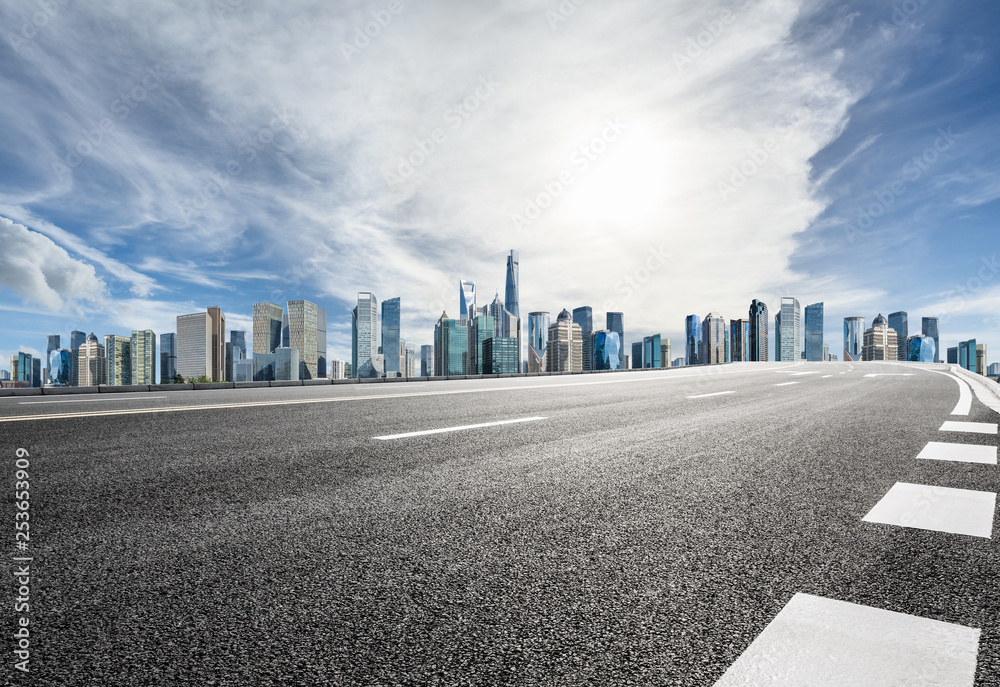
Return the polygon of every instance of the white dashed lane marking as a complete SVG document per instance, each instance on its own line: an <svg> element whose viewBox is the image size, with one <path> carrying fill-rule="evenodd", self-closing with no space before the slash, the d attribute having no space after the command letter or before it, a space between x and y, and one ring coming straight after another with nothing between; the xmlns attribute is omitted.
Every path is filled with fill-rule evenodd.
<svg viewBox="0 0 1000 687"><path fill-rule="evenodd" d="M996 500L996 493L897 482L863 519L863 521L926 530L987 538L991 538Z"/></svg>
<svg viewBox="0 0 1000 687"><path fill-rule="evenodd" d="M736 391L723 391L721 392L717 392L698 395L688 396L685 398L690 399L698 399L718 396L725 395L734 394Z"/></svg>
<svg viewBox="0 0 1000 687"><path fill-rule="evenodd" d="M945 431L996 435L998 432L998 424L994 423L982 423L954 421L945 421L939 431Z"/></svg>
<svg viewBox="0 0 1000 687"><path fill-rule="evenodd" d="M780 383L775 385L780 387L782 386L786 386L798 384L798 382L788 382L784 383Z"/></svg>
<svg viewBox="0 0 1000 687"><path fill-rule="evenodd" d="M845 685L888 685L973 687L981 630L960 625L799 593L793 597L716 684L716 687L809 685L813 687L829 687Z"/></svg>
<svg viewBox="0 0 1000 687"><path fill-rule="evenodd" d="M444 433L495 426L536 421L548 419L544 417L531 417L525 418L484 423L412 432L374 437L379 440L388 440L435 434Z"/></svg>
<svg viewBox="0 0 1000 687"><path fill-rule="evenodd" d="M916 458L918 459L974 463L997 465L997 447L971 444L958 444L939 442L929 442Z"/></svg>

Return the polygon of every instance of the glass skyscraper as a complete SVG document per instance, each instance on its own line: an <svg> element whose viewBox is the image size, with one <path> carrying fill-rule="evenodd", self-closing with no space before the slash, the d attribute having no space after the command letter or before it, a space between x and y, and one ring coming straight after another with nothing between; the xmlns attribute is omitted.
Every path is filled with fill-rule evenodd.
<svg viewBox="0 0 1000 687"><path fill-rule="evenodd" d="M856 362L861 361L863 350L864 335L866 328L866 323L864 317L848 317L844 319L844 354L843 361L848 362Z"/></svg>
<svg viewBox="0 0 1000 687"><path fill-rule="evenodd" d="M801 358L801 345L802 341L801 328L801 307L797 299L790 297L784 297L781 301L781 309L777 321L777 331L776 335L778 343L776 347L779 356L778 360L787 362L792 361L798 362Z"/></svg>
<svg viewBox="0 0 1000 687"><path fill-rule="evenodd" d="M156 368L156 333L148 330L133 330L130 340L130 350L132 384L145 385L156 384L155 372Z"/></svg>
<svg viewBox="0 0 1000 687"><path fill-rule="evenodd" d="M460 310L459 319L468 321L475 317L477 313L476 292L476 283L472 281L460 280Z"/></svg>
<svg viewBox="0 0 1000 687"><path fill-rule="evenodd" d="M767 305L760 300L754 299L751 304L749 312L750 329L749 342L749 360L755 362L767 362L769 358L769 317Z"/></svg>
<svg viewBox="0 0 1000 687"><path fill-rule="evenodd" d="M685 322L686 339L685 352L687 365L697 365L701 363L701 343L703 335L701 318L697 315L688 315Z"/></svg>
<svg viewBox="0 0 1000 687"><path fill-rule="evenodd" d="M941 363L940 356L939 323L939 319L936 317L922 317L922 335L931 337L934 341L937 354L934 362Z"/></svg>
<svg viewBox="0 0 1000 687"><path fill-rule="evenodd" d="M437 376L451 376L468 374L467 370L468 358L468 326L461 321L447 318L443 313L435 328L434 336L435 358L435 370Z"/></svg>
<svg viewBox="0 0 1000 687"><path fill-rule="evenodd" d="M425 377L433 376L436 374L434 368L434 349L433 345L422 345L420 351L420 376Z"/></svg>
<svg viewBox="0 0 1000 687"><path fill-rule="evenodd" d="M518 342L516 338L502 337L493 337L484 341L482 347L483 355L482 374L511 374L519 372L518 367Z"/></svg>
<svg viewBox="0 0 1000 687"><path fill-rule="evenodd" d="M71 352L64 349L56 349L48 353L47 376L46 384L50 386L68 386L70 381L71 359Z"/></svg>
<svg viewBox="0 0 1000 687"><path fill-rule="evenodd" d="M79 350L85 342L87 338L86 333L77 330L73 330L70 335L71 367L70 386L78 386L78 379L77 362Z"/></svg>
<svg viewBox="0 0 1000 687"><path fill-rule="evenodd" d="M284 315L282 307L273 303L253 303L253 354L269 354L282 345L282 327Z"/></svg>
<svg viewBox="0 0 1000 687"><path fill-rule="evenodd" d="M519 311L519 255L517 250L511 250L507 258L504 306L506 310L512 314L515 318L520 318Z"/></svg>
<svg viewBox="0 0 1000 687"><path fill-rule="evenodd" d="M905 361L909 360L908 351L909 334L908 325L908 314L904 310L899 312L891 313L888 317L888 326L896 332L898 344L898 360Z"/></svg>
<svg viewBox="0 0 1000 687"><path fill-rule="evenodd" d="M548 331L550 324L550 314L544 311L529 312L528 329L528 372L541 372L546 370L546 357L548 338Z"/></svg>
<svg viewBox="0 0 1000 687"><path fill-rule="evenodd" d="M662 343L660 334L656 334L650 336L644 337L642 344L642 367L652 369L662 367Z"/></svg>
<svg viewBox="0 0 1000 687"><path fill-rule="evenodd" d="M376 372L378 349L378 300L371 292L358 292L357 305L352 312L352 372L355 378L367 378L379 376Z"/></svg>
<svg viewBox="0 0 1000 687"><path fill-rule="evenodd" d="M807 361L825 361L824 348L824 303L820 302L805 307L805 352Z"/></svg>
<svg viewBox="0 0 1000 687"><path fill-rule="evenodd" d="M739 320L730 320L730 345L731 349L730 362L743 362L752 360L751 355L751 320L747 319L741 319Z"/></svg>
<svg viewBox="0 0 1000 687"><path fill-rule="evenodd" d="M467 374L484 374L485 363L484 346L485 341L495 336L495 325L492 316L480 315L470 321L469 333Z"/></svg>
<svg viewBox="0 0 1000 687"><path fill-rule="evenodd" d="M936 347L933 339L929 337L920 335L909 336L908 347L908 361L915 362L933 363L936 356Z"/></svg>
<svg viewBox="0 0 1000 687"><path fill-rule="evenodd" d="M582 345L583 367L583 371L589 371L593 369L593 343L592 339L593 327L593 319L592 308L589 306L583 306L574 309L572 315L574 323L580 325L582 336Z"/></svg>
<svg viewBox="0 0 1000 687"><path fill-rule="evenodd" d="M623 316L623 312L606 312L606 330L617 333L619 339L618 366L610 369L622 369L624 366L624 341Z"/></svg>
<svg viewBox="0 0 1000 687"><path fill-rule="evenodd" d="M600 330L593 333L594 370L620 370L622 365L621 342L620 336L616 331Z"/></svg>
<svg viewBox="0 0 1000 687"><path fill-rule="evenodd" d="M176 334L172 333L160 334L160 384L172 384L177 373L176 362Z"/></svg>
<svg viewBox="0 0 1000 687"><path fill-rule="evenodd" d="M958 364L965 369L975 373L979 372L977 365L977 342L975 338L971 340L959 343L959 357Z"/></svg>
<svg viewBox="0 0 1000 687"><path fill-rule="evenodd" d="M642 341L632 342L631 349L630 369L641 369L643 366L643 359L644 347Z"/></svg>
<svg viewBox="0 0 1000 687"><path fill-rule="evenodd" d="M117 335L104 335L104 347L106 359L106 376L107 384L111 386L120 386L133 384L132 378L131 341L129 337Z"/></svg>
<svg viewBox="0 0 1000 687"><path fill-rule="evenodd" d="M723 317L718 312L712 312L702 321L702 343L700 353L700 364L717 364L726 362L727 325Z"/></svg>
<svg viewBox="0 0 1000 687"><path fill-rule="evenodd" d="M382 301L382 347L384 362L384 377L400 377L404 371L404 367L401 363L404 354L401 345L400 330L401 310L401 299L398 297Z"/></svg>

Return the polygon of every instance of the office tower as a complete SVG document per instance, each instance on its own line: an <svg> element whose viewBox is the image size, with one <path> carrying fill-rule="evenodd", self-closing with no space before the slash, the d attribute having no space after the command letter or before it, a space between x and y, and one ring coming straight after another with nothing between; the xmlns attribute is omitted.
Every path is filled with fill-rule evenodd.
<svg viewBox="0 0 1000 687"><path fill-rule="evenodd" d="M252 359L235 359L233 366L233 377L232 381L237 383L253 381L253 363ZM236 349L236 354L239 355L239 349ZM230 342L230 346L233 344Z"/></svg>
<svg viewBox="0 0 1000 687"><path fill-rule="evenodd" d="M947 364L958 364L959 360L959 347L949 347L947 351Z"/></svg>
<svg viewBox="0 0 1000 687"><path fill-rule="evenodd" d="M717 364L726 362L726 340L727 326L725 321L719 313L713 311L702 321L702 342L700 352L700 358L701 364Z"/></svg>
<svg viewBox="0 0 1000 687"><path fill-rule="evenodd" d="M176 361L177 373L186 379L196 379L204 377L212 381L222 381L225 377L225 317L220 308L214 306L208 308L206 312L177 316L177 336Z"/></svg>
<svg viewBox="0 0 1000 687"><path fill-rule="evenodd" d="M606 312L606 330L618 333L619 343L619 357L618 366L611 369L624 369L624 358L625 352L624 345L623 312Z"/></svg>
<svg viewBox="0 0 1000 687"><path fill-rule="evenodd" d="M314 379L319 377L320 345L322 345L323 368L325 374L325 333L326 329L325 310L308 301L302 300L287 301L283 313L282 336L282 346L298 349L298 362L300 369L295 379Z"/></svg>
<svg viewBox="0 0 1000 687"><path fill-rule="evenodd" d="M467 321L475 317L477 313L476 294L476 287L474 281L460 280L460 313L459 320Z"/></svg>
<svg viewBox="0 0 1000 687"><path fill-rule="evenodd" d="M39 388L43 386L41 358L35 357L31 357L31 387Z"/></svg>
<svg viewBox="0 0 1000 687"><path fill-rule="evenodd" d="M239 362L246 359L246 330L230 330L230 340L226 345L226 374L225 381L237 381L236 376L236 368ZM250 379L245 379L241 381L250 381Z"/></svg>
<svg viewBox="0 0 1000 687"><path fill-rule="evenodd" d="M70 335L71 366L70 386L76 386L78 377L76 366L77 362L76 360L79 349L85 342L87 337L86 333L77 330L73 330Z"/></svg>
<svg viewBox="0 0 1000 687"><path fill-rule="evenodd" d="M51 376L49 372L49 360L53 351L60 349L61 340L61 336L57 334L58 335L48 335L47 340L47 344L45 360L45 369L44 374L45 384L48 385Z"/></svg>
<svg viewBox="0 0 1000 687"><path fill-rule="evenodd" d="M406 364L405 375L407 378L419 376L417 374L418 368L416 351L413 349L405 348L405 354Z"/></svg>
<svg viewBox="0 0 1000 687"><path fill-rule="evenodd" d="M121 386L133 384L132 378L131 341L130 337L115 335L104 335L104 346L106 361L106 383L111 386Z"/></svg>
<svg viewBox="0 0 1000 687"><path fill-rule="evenodd" d="M317 378L327 378L329 374L327 344L327 312L325 308L321 308L317 306L317 365L316 372Z"/></svg>
<svg viewBox="0 0 1000 687"><path fill-rule="evenodd" d="M437 376L452 376L468 374L467 370L468 358L468 327L463 320L456 320L448 318L446 312L442 314L435 326L434 337L435 372Z"/></svg>
<svg viewBox="0 0 1000 687"><path fill-rule="evenodd" d="M888 317L888 326L896 332L898 344L898 360L903 361L909 360L908 351L909 334L908 325L908 314L904 311L899 311L890 314Z"/></svg>
<svg viewBox="0 0 1000 687"><path fill-rule="evenodd" d="M824 342L824 302L819 302L805 307L805 352L807 361L826 361L823 350Z"/></svg>
<svg viewBox="0 0 1000 687"><path fill-rule="evenodd" d="M279 347L273 352L274 362L274 381L297 381L301 379L300 374L303 369L299 348L293 347Z"/></svg>
<svg viewBox="0 0 1000 687"><path fill-rule="evenodd" d="M873 326L865 331L862 352L862 361L881 361L898 360L898 345L895 331L890 328L886 319L880 313L873 322Z"/></svg>
<svg viewBox="0 0 1000 687"><path fill-rule="evenodd" d="M173 383L177 372L176 364L177 360L177 342L175 333L160 334L160 384L166 384Z"/></svg>
<svg viewBox="0 0 1000 687"><path fill-rule="evenodd" d="M685 358L677 358L672 361L672 367L682 367L686 366L686 363Z"/></svg>
<svg viewBox="0 0 1000 687"><path fill-rule="evenodd" d="M570 312L564 309L558 317L556 322L549 326L546 354L546 370L550 372L575 372L582 371L582 331L580 325L575 323Z"/></svg>
<svg viewBox="0 0 1000 687"><path fill-rule="evenodd" d="M996 377L1000 376L1000 363L993 363L989 365L987 374L991 377Z"/></svg>
<svg viewBox="0 0 1000 687"><path fill-rule="evenodd" d="M435 375L434 364L434 347L431 345L422 345L420 351L420 377L429 377Z"/></svg>
<svg viewBox="0 0 1000 687"><path fill-rule="evenodd" d="M132 331L130 342L132 384L145 385L156 384L155 372L156 368L156 333L148 330L136 330Z"/></svg>
<svg viewBox="0 0 1000 687"><path fill-rule="evenodd" d="M357 305L352 312L352 359L351 363L354 376L358 378L367 378L378 377L376 366L376 357L378 353L378 300L371 292L358 292Z"/></svg>
<svg viewBox="0 0 1000 687"><path fill-rule="evenodd" d="M700 364L700 355L703 336L703 328L701 318L696 315L688 315L685 321L685 331L686 337L685 352L688 365L695 365Z"/></svg>
<svg viewBox="0 0 1000 687"><path fill-rule="evenodd" d="M730 320L729 336L731 353L730 358L730 362L743 362L752 360L751 355L752 320L744 318L737 320Z"/></svg>
<svg viewBox="0 0 1000 687"><path fill-rule="evenodd" d="M622 344L618 331L600 330L593 333L594 370L622 370Z"/></svg>
<svg viewBox="0 0 1000 687"><path fill-rule="evenodd" d="M483 342L483 374L512 374L518 372L517 363L517 339L506 337L493 337Z"/></svg>
<svg viewBox="0 0 1000 687"><path fill-rule="evenodd" d="M630 356L627 354L623 356L623 365L622 369L629 370L627 369L632 369Z"/></svg>
<svg viewBox="0 0 1000 687"><path fill-rule="evenodd" d="M936 347L932 338L920 334L909 337L907 349L908 353L908 361L917 362L933 363L936 356Z"/></svg>
<svg viewBox="0 0 1000 687"><path fill-rule="evenodd" d="M657 369L662 367L662 343L660 334L643 337L642 347L642 364L643 369Z"/></svg>
<svg viewBox="0 0 1000 687"><path fill-rule="evenodd" d="M582 350L583 370L588 371L593 369L592 335L593 331L593 319L592 308L589 306L581 306L573 310L572 314L573 322L581 326L582 338Z"/></svg>
<svg viewBox="0 0 1000 687"><path fill-rule="evenodd" d="M986 344L978 344L976 347L976 360L977 368L976 370L978 374L983 375L986 373L987 365L987 349ZM36 374L37 372L37 359L36 362Z"/></svg>
<svg viewBox="0 0 1000 687"><path fill-rule="evenodd" d="M284 312L282 307L276 304L266 302L253 304L253 354L268 354L282 345L282 327Z"/></svg>
<svg viewBox="0 0 1000 687"><path fill-rule="evenodd" d="M405 365L405 360L400 337L401 305L401 299L397 297L382 301L382 348L386 377L401 377Z"/></svg>
<svg viewBox="0 0 1000 687"><path fill-rule="evenodd" d="M469 338L468 353L467 374L484 374L484 360L483 346L486 340L495 337L495 325L492 316L484 315L479 315L469 322L468 334Z"/></svg>
<svg viewBox="0 0 1000 687"><path fill-rule="evenodd" d="M511 250L507 258L504 306L515 318L520 318L519 311L519 254L517 250Z"/></svg>
<svg viewBox="0 0 1000 687"><path fill-rule="evenodd" d="M16 353L11 356L10 365L10 378L13 383L21 382L20 366L20 355Z"/></svg>
<svg viewBox="0 0 1000 687"><path fill-rule="evenodd" d="M348 378L345 361L338 359L332 359L330 361L331 379L344 379Z"/></svg>
<svg viewBox="0 0 1000 687"><path fill-rule="evenodd" d="M631 354L628 358L629 362L629 369L642 369L643 365L643 359L644 347L642 341L632 342L631 349Z"/></svg>
<svg viewBox="0 0 1000 687"><path fill-rule="evenodd" d="M934 339L938 357L935 361L937 363L941 362L940 357L939 321L937 317L922 317L922 334L930 337Z"/></svg>
<svg viewBox="0 0 1000 687"><path fill-rule="evenodd" d="M0 381L10 381L11 377L10 373L6 370L0 369Z"/></svg>
<svg viewBox="0 0 1000 687"><path fill-rule="evenodd" d="M978 372L977 365L977 343L975 339L959 343L958 352L958 364L964 369L974 372Z"/></svg>
<svg viewBox="0 0 1000 687"><path fill-rule="evenodd" d="M823 360L828 362L831 360L829 350L829 345L825 343L824 342L823 349Z"/></svg>
<svg viewBox="0 0 1000 687"><path fill-rule="evenodd" d="M65 349L57 349L50 352L48 356L47 375L46 384L50 386L68 386L70 382L70 373L72 365L72 356L71 352Z"/></svg>
<svg viewBox="0 0 1000 687"><path fill-rule="evenodd" d="M671 353L671 340L668 338L661 343L661 367L666 368L670 367Z"/></svg>
<svg viewBox="0 0 1000 687"><path fill-rule="evenodd" d="M90 333L78 349L76 370L77 374L77 381L76 386L95 386L107 383L107 374L105 349L94 333Z"/></svg>
<svg viewBox="0 0 1000 687"><path fill-rule="evenodd" d="M758 299L754 299L751 304L749 312L750 330L749 351L749 360L755 362L767 362L769 358L769 317L767 305Z"/></svg>
<svg viewBox="0 0 1000 687"><path fill-rule="evenodd" d="M550 325L550 316L548 312L538 311L529 313L528 326L528 372L533 373L546 371L547 367L546 358L546 349L548 342L548 332Z"/></svg>
<svg viewBox="0 0 1000 687"><path fill-rule="evenodd" d="M865 321L863 317L848 317L844 319L844 355L843 360L846 362L856 362L862 360L864 332L865 332Z"/></svg>
<svg viewBox="0 0 1000 687"><path fill-rule="evenodd" d="M779 356L777 360L798 362L801 358L801 344L802 340L801 327L801 308L797 299L790 297L784 297L781 301L781 309L776 319L777 337L778 343L776 347Z"/></svg>

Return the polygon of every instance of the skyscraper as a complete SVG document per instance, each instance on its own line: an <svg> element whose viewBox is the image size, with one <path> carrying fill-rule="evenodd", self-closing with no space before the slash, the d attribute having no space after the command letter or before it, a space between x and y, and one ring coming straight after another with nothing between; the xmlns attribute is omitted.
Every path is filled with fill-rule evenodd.
<svg viewBox="0 0 1000 687"><path fill-rule="evenodd" d="M977 365L978 361L977 350L978 348L976 339L973 339L959 343L958 363L962 368L974 373L978 373L978 369Z"/></svg>
<svg viewBox="0 0 1000 687"><path fill-rule="evenodd" d="M642 347L643 345L642 362L643 369L657 369L662 367L662 342L660 334L654 334L643 338Z"/></svg>
<svg viewBox="0 0 1000 687"><path fill-rule="evenodd" d="M826 361L823 350L824 340L824 302L819 302L805 307L805 352L807 361Z"/></svg>
<svg viewBox="0 0 1000 687"><path fill-rule="evenodd" d="M589 306L582 306L574 309L572 314L574 322L580 325L582 334L582 350L583 370L588 371L593 369L592 335L593 331L593 319L592 308Z"/></svg>
<svg viewBox="0 0 1000 687"><path fill-rule="evenodd" d="M60 349L61 336L57 334L58 335L48 335L47 339L47 343L45 363L45 383L48 384L53 375L50 375L49 368L50 360L52 352Z"/></svg>
<svg viewBox="0 0 1000 687"><path fill-rule="evenodd" d="M767 305L760 300L754 299L751 304L749 312L750 327L749 348L749 360L755 362L767 362L769 358L769 317Z"/></svg>
<svg viewBox="0 0 1000 687"><path fill-rule="evenodd" d="M433 345L422 345L420 351L420 376L424 377L435 376L434 365L434 349Z"/></svg>
<svg viewBox="0 0 1000 687"><path fill-rule="evenodd" d="M862 317L848 317L844 319L844 355L843 360L846 362L856 362L862 360L863 348L863 342L865 330L865 319Z"/></svg>
<svg viewBox="0 0 1000 687"><path fill-rule="evenodd" d="M509 337L493 337L483 341L483 374L508 374L517 373L517 340Z"/></svg>
<svg viewBox="0 0 1000 687"><path fill-rule="evenodd" d="M467 321L475 317L477 313L476 292L476 283L472 281L460 280L460 312L459 319Z"/></svg>
<svg viewBox="0 0 1000 687"><path fill-rule="evenodd" d="M401 377L405 367L400 335L401 307L401 299L397 297L382 302L382 345L384 364L384 376L389 377Z"/></svg>
<svg viewBox="0 0 1000 687"><path fill-rule="evenodd" d="M322 345L323 370L325 374L325 352L326 311L315 304L304 300L287 301L283 314L283 347L295 348L298 352L299 370L295 379L314 379L319 377L320 345Z"/></svg>
<svg viewBox="0 0 1000 687"><path fill-rule="evenodd" d="M378 340L378 300L371 292L358 292L357 305L352 312L352 370L355 377L360 378L368 378L380 376L377 370Z"/></svg>
<svg viewBox="0 0 1000 687"><path fill-rule="evenodd" d="M703 337L703 330L701 318L697 315L692 314L686 317L685 323L686 339L685 354L688 365L696 365L700 364L701 358L701 344Z"/></svg>
<svg viewBox="0 0 1000 687"><path fill-rule="evenodd" d="M85 342L87 338L86 333L77 330L73 330L70 335L71 367L71 385L76 387L79 376L76 369L78 352L80 348Z"/></svg>
<svg viewBox="0 0 1000 687"><path fill-rule="evenodd" d="M505 309L509 312L516 318L520 319L519 310L519 255L517 250L511 250L507 258L505 295L504 304Z"/></svg>
<svg viewBox="0 0 1000 687"><path fill-rule="evenodd" d="M616 331L600 330L593 333L594 365L594 370L618 370L622 369L621 339Z"/></svg>
<svg viewBox="0 0 1000 687"><path fill-rule="evenodd" d="M671 339L667 338L662 341L661 346L661 368L669 368L672 354Z"/></svg>
<svg viewBox="0 0 1000 687"><path fill-rule="evenodd" d="M130 352L132 384L149 385L156 383L156 337L155 332L148 330L133 330L130 339Z"/></svg>
<svg viewBox="0 0 1000 687"><path fill-rule="evenodd" d="M172 384L177 373L176 362L176 347L177 345L175 333L160 334L160 384Z"/></svg>
<svg viewBox="0 0 1000 687"><path fill-rule="evenodd" d="M106 360L106 383L111 386L121 386L133 384L132 372L133 368L131 356L131 338L118 335L104 335L104 348Z"/></svg>
<svg viewBox="0 0 1000 687"><path fill-rule="evenodd" d="M941 362L940 357L941 353L939 337L939 321L937 317L922 317L922 334L931 337L935 341L936 356L937 356L934 362L939 363Z"/></svg>
<svg viewBox="0 0 1000 687"><path fill-rule="evenodd" d="M105 349L99 342L95 334L91 332L78 349L76 370L77 374L77 386L94 386L105 384L107 379Z"/></svg>
<svg viewBox="0 0 1000 687"><path fill-rule="evenodd" d="M284 313L282 307L273 303L253 303L253 354L269 354L282 345L282 326Z"/></svg>
<svg viewBox="0 0 1000 687"><path fill-rule="evenodd" d="M70 374L72 357L71 352L65 349L56 349L49 353L47 369L47 385L52 386L68 386L70 382Z"/></svg>
<svg viewBox="0 0 1000 687"><path fill-rule="evenodd" d="M617 366L609 369L623 369L624 365L624 348L625 342L623 324L623 312L606 312L606 330L617 333L619 342L618 351L619 358Z"/></svg>
<svg viewBox="0 0 1000 687"><path fill-rule="evenodd" d="M437 376L452 376L468 374L467 370L468 358L468 326L461 320L450 319L444 311L435 326L434 339L435 370Z"/></svg>
<svg viewBox="0 0 1000 687"><path fill-rule="evenodd" d="M726 362L726 323L723 317L716 311L708 314L702 324L702 342L700 354L701 364L717 364Z"/></svg>
<svg viewBox="0 0 1000 687"><path fill-rule="evenodd" d="M484 374L485 359L484 352L484 342L495 337L495 326L492 316L484 315L479 315L470 321L468 331L469 340L468 345L468 353L467 374Z"/></svg>
<svg viewBox="0 0 1000 687"><path fill-rule="evenodd" d="M631 355L628 357L629 361L629 369L642 369L643 365L643 356L644 350L643 341L637 341L632 343L631 348Z"/></svg>
<svg viewBox="0 0 1000 687"><path fill-rule="evenodd" d="M582 371L582 331L580 325L575 323L569 310L563 309L555 322L548 327L548 338L546 350L546 372L573 372Z"/></svg>
<svg viewBox="0 0 1000 687"><path fill-rule="evenodd" d="M903 361L909 360L908 351L909 334L908 325L908 314L904 311L899 311L890 314L888 317L888 326L896 332L898 345L898 360Z"/></svg>
<svg viewBox="0 0 1000 687"><path fill-rule="evenodd" d="M528 372L539 372L546 371L546 350L548 343L548 332L550 324L550 316L548 312L538 311L529 313L528 328Z"/></svg>
<svg viewBox="0 0 1000 687"><path fill-rule="evenodd" d="M230 330L230 340L226 345L226 381L238 381L236 371L239 362L246 359L246 330ZM250 377L241 381L251 381L252 377L252 367Z"/></svg>
<svg viewBox="0 0 1000 687"><path fill-rule="evenodd" d="M177 373L186 379L197 379L203 376L213 381L222 381L225 377L225 317L220 308L212 306L206 312L177 316Z"/></svg>
<svg viewBox="0 0 1000 687"><path fill-rule="evenodd" d="M730 320L730 343L731 351L730 360L733 362L743 362L751 360L751 320L744 318L737 320Z"/></svg>
<svg viewBox="0 0 1000 687"><path fill-rule="evenodd" d="M986 344L978 344L976 347L976 353L977 373L985 376L988 365Z"/></svg>
<svg viewBox="0 0 1000 687"><path fill-rule="evenodd" d="M936 350L933 338L921 335L910 336L907 348L908 352L908 361L915 362L933 363L936 356Z"/></svg>
<svg viewBox="0 0 1000 687"><path fill-rule="evenodd" d="M864 342L862 352L862 361L893 361L898 360L898 346L896 332L889 327L886 319L880 313L875 319L871 328L867 329L864 334Z"/></svg>
<svg viewBox="0 0 1000 687"><path fill-rule="evenodd" d="M781 361L793 361L798 362L801 358L801 344L802 340L801 327L801 308L797 299L790 297L784 297L781 301L781 308L778 319L777 338L779 343L776 347Z"/></svg>

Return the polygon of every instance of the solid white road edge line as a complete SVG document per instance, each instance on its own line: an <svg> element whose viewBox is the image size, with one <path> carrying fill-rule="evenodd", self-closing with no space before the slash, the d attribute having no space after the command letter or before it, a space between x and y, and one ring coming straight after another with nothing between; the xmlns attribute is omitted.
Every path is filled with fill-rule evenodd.
<svg viewBox="0 0 1000 687"><path fill-rule="evenodd" d="M381 440L389 440L419 436L451 432L502 425L528 422L548 419L545 417L530 417L517 419L474 424L454 427L426 430L404 433L374 437L374 439Z"/></svg>

